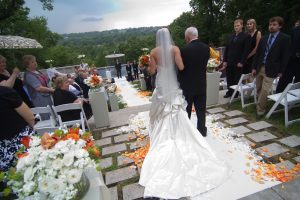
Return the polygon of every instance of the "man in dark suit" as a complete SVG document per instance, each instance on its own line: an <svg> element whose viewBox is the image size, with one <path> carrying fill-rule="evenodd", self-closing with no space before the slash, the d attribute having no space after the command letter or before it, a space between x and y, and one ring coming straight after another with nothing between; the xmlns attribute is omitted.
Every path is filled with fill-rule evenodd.
<svg viewBox="0 0 300 200"><path fill-rule="evenodd" d="M121 69L122 67L120 62L119 64L119 60L116 60L115 68L117 73L117 77L120 78L122 78Z"/></svg>
<svg viewBox="0 0 300 200"><path fill-rule="evenodd" d="M133 81L132 70L132 63L131 63L128 61L126 66L126 70L128 77L127 81L131 81L132 82Z"/></svg>
<svg viewBox="0 0 300 200"><path fill-rule="evenodd" d="M269 21L269 34L263 37L260 42L258 47L257 52L254 58L252 74L255 76L256 74L256 83L258 98L256 109L257 109L257 117L260 118L265 114L266 110L267 100L267 96L269 92L272 87L273 81L276 77L281 77L288 63L289 58L290 54L290 37L287 35L280 32L283 24L283 17L272 17Z"/></svg>
<svg viewBox="0 0 300 200"><path fill-rule="evenodd" d="M244 32L243 31L243 20L239 19L238 19L234 21L234 27L235 33L230 36L227 42L227 44L225 48L223 64L222 70L226 68L226 74L227 84L228 90L224 98L228 98L231 97L234 91L230 86L235 85L237 84L241 76L243 67L245 64L246 59L249 53L249 48L250 36Z"/></svg>
<svg viewBox="0 0 300 200"><path fill-rule="evenodd" d="M139 77L138 76L139 71L138 64L135 59L133 62L133 69L134 75L134 79L138 80Z"/></svg>
<svg viewBox="0 0 300 200"><path fill-rule="evenodd" d="M276 93L279 93L283 91L289 83L291 83L293 79L294 76L295 78L294 82L300 82L300 20L299 20L295 23L295 27L292 29L291 34L291 56L289 62L285 71L279 81L278 85L276 89Z"/></svg>
<svg viewBox="0 0 300 200"><path fill-rule="evenodd" d="M198 39L198 30L194 27L189 27L185 32L185 39L187 43L185 47L181 49L181 55L183 60L184 66L184 70L179 72L178 76L181 87L186 100L188 104L186 110L190 119L191 115L192 105L194 104L197 116L197 128L201 134L205 137L207 133L207 129L205 125L206 101L206 68L210 53L209 47Z"/></svg>

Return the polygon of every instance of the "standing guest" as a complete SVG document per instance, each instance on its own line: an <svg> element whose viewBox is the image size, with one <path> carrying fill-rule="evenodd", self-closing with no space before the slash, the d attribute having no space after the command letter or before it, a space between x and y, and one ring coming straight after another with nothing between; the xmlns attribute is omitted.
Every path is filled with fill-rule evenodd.
<svg viewBox="0 0 300 200"><path fill-rule="evenodd" d="M133 61L133 66L134 78L136 81L139 77L138 76L139 72L138 63L137 64L136 60Z"/></svg>
<svg viewBox="0 0 300 200"><path fill-rule="evenodd" d="M235 33L230 36L227 42L227 44L225 48L224 59L223 65L221 70L226 69L227 83L228 90L224 98L228 98L231 97L234 91L230 86L235 85L237 84L241 76L243 68L245 64L246 59L248 55L248 49L249 37L246 33L242 31L243 29L243 21L242 19L238 19L234 21L234 27ZM237 98L238 94L236 94Z"/></svg>
<svg viewBox="0 0 300 200"><path fill-rule="evenodd" d="M126 70L128 78L127 80L132 82L133 81L132 70L132 62L131 64L128 60L126 67Z"/></svg>
<svg viewBox="0 0 300 200"><path fill-rule="evenodd" d="M20 72L18 68L14 68L12 74L9 73L6 69L6 58L0 55L0 82L4 81L2 85L5 86L15 89L20 96L27 105L27 106L32 107L33 107L33 105L29 97L24 88L24 86L22 80L18 78Z"/></svg>
<svg viewBox="0 0 300 200"><path fill-rule="evenodd" d="M33 103L34 107L45 107L48 105L52 105L53 103L51 97L51 96L55 89L48 87L49 80L48 77L41 72L37 70L37 64L35 56L31 55L26 55L24 56L23 57L23 65L26 69L25 73L24 74L24 81L27 87L28 91ZM48 117L50 116L43 114L40 116L44 119L50 118Z"/></svg>
<svg viewBox="0 0 300 200"><path fill-rule="evenodd" d="M67 77L65 76L60 76L56 78L54 83L55 89L53 96L54 106L71 103L81 103L83 106L84 111L87 119L88 119L92 116L92 112L91 107L87 100L83 98L78 98L76 95L69 91L69 86L70 84ZM72 110L68 111L64 111L58 114L60 114L61 115L62 121L70 121L80 119L80 111L78 110Z"/></svg>
<svg viewBox="0 0 300 200"><path fill-rule="evenodd" d="M210 50L208 45L202 42L198 38L198 30L194 27L188 27L185 32L185 39L187 43L185 47L181 49L181 54L184 66L184 70L179 72L179 79L180 85L188 105L187 104L186 110L190 119L191 115L192 105L194 104L197 116L197 128L204 138L207 134L206 121L206 115L205 117L206 109L206 68L208 60L210 56Z"/></svg>
<svg viewBox="0 0 300 200"><path fill-rule="evenodd" d="M246 62L244 67L243 68L243 74L246 74L251 73L252 69L252 67L253 59L256 53L257 48L262 36L260 31L257 30L257 27L255 19L249 19L247 22L246 29L247 27L247 33L251 36L250 41L250 50L249 48L250 53L248 54Z"/></svg>
<svg viewBox="0 0 300 200"><path fill-rule="evenodd" d="M258 98L256 109L257 114L257 118L261 118L265 114L266 110L267 102L267 96L269 92L272 87L273 80L277 77L281 77L288 63L289 58L290 54L290 45L291 41L289 36L280 32L284 21L282 17L277 16L273 17L269 20L269 34L263 37L260 42L254 59L253 66L252 74L256 77L256 83Z"/></svg>
<svg viewBox="0 0 300 200"><path fill-rule="evenodd" d="M117 77L120 78L122 78L121 67L122 69L121 62L120 64L118 58L116 61L115 68L117 73Z"/></svg>
<svg viewBox="0 0 300 200"><path fill-rule="evenodd" d="M29 136L34 134L33 127L35 122L33 113L27 105L23 101L16 91L10 88L6 87L0 86L0 126L2 130L0 136L0 171L5 171L9 168L12 167L16 158L15 154L21 146L21 140L23 136Z"/></svg>
<svg viewBox="0 0 300 200"><path fill-rule="evenodd" d="M291 56L289 62L285 71L279 81L276 89L276 93L279 93L283 91L289 83L291 83L293 79L294 76L295 78L294 82L300 82L300 20L299 20L295 23L295 27L292 29L291 36Z"/></svg>

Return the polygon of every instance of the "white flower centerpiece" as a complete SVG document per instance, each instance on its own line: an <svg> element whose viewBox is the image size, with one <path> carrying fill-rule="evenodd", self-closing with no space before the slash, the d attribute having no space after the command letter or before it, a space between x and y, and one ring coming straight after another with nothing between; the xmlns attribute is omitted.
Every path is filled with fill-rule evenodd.
<svg viewBox="0 0 300 200"><path fill-rule="evenodd" d="M95 146L91 134L87 132L83 133L77 127L66 130L57 130L52 134L45 133L42 137L37 136L25 137L22 140L24 147L20 149L17 155L19 158L15 169L10 169L8 173L8 185L17 195L19 199L54 199L58 200L62 199L78 199L82 197L88 189L89 185L88 179L83 172L87 168L95 168L100 154L99 148Z"/></svg>

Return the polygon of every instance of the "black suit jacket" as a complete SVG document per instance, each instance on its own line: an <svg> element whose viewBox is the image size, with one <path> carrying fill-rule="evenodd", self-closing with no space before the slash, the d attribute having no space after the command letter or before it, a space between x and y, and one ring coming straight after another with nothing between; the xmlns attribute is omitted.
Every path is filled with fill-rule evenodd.
<svg viewBox="0 0 300 200"><path fill-rule="evenodd" d="M249 53L250 49L250 35L244 32L240 32L236 37L236 40L234 40L235 36L235 33L230 36L228 40L225 49L223 62L227 62L228 66L237 66L238 63L242 63L244 66L247 57Z"/></svg>
<svg viewBox="0 0 300 200"><path fill-rule="evenodd" d="M254 70L255 68L257 72L257 74L262 66L262 65L265 65L265 72L267 77L274 78L280 73L283 73L288 63L290 55L290 45L291 41L289 36L280 32L273 43L269 52L266 59L266 63L264 64L263 63L263 61L265 54L266 47L269 36L269 34L263 37L260 42L255 56L254 59L253 65L252 65Z"/></svg>
<svg viewBox="0 0 300 200"><path fill-rule="evenodd" d="M189 95L206 94L206 75L207 63L210 56L210 51L208 45L207 45L199 40L194 40L181 49L181 55L183 60L184 66L184 71L179 71L178 76L179 81L182 89L184 93Z"/></svg>
<svg viewBox="0 0 300 200"><path fill-rule="evenodd" d="M297 55L300 56L299 53L300 55L300 26L293 28L291 35L292 46L291 46L292 51L291 54L292 52L292 57L296 57ZM299 67L300 69L300 66Z"/></svg>

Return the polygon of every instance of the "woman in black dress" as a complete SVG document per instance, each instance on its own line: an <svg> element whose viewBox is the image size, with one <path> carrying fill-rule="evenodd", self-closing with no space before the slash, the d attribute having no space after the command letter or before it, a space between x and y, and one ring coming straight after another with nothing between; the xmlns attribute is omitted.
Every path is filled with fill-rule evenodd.
<svg viewBox="0 0 300 200"><path fill-rule="evenodd" d="M252 65L253 59L255 55L258 45L262 36L260 31L257 30L257 27L255 19L249 19L247 22L246 29L247 27L247 33L251 36L250 43L250 48L249 52L250 52L247 57L246 64L243 68L243 74L246 74L251 73L252 69Z"/></svg>
<svg viewBox="0 0 300 200"><path fill-rule="evenodd" d="M69 86L70 84L68 80L67 76L59 76L54 80L54 84L55 90L53 96L54 105L56 106L64 104L75 103L81 103L83 106L84 111L87 118L88 119L92 116L92 112L91 107L87 100L86 99L77 97L76 95L69 91ZM62 121L67 121L76 120L80 118L80 111L78 110L71 110L69 111L64 111L60 113L59 113L62 119Z"/></svg>

